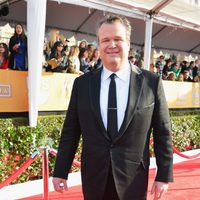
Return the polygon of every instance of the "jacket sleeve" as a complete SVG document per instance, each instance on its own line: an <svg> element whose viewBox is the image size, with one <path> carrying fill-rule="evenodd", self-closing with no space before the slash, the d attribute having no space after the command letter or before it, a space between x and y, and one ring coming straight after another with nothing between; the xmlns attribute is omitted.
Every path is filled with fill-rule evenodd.
<svg viewBox="0 0 200 200"><path fill-rule="evenodd" d="M63 127L59 144L55 167L53 176L56 177L67 179L76 151L76 150L78 146L80 137L80 132L81 134L80 128L77 111L77 102L78 94L77 90L78 84L76 79L73 86L71 97L67 113Z"/></svg>
<svg viewBox="0 0 200 200"><path fill-rule="evenodd" d="M171 130L171 126L168 107L167 104L163 87L161 78L158 78L157 90L155 96L155 107L153 115L152 124L153 129L154 145L154 150L156 158L157 170L156 181L165 182L172 182L173 180L173 156L172 145Z"/></svg>

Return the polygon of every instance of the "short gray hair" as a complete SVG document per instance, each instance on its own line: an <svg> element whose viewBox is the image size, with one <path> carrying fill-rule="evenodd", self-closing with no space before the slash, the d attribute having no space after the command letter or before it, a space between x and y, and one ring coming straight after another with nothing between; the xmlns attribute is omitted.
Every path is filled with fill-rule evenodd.
<svg viewBox="0 0 200 200"><path fill-rule="evenodd" d="M131 34L132 28L130 22L126 17L118 15L112 14L108 14L106 15L101 19L99 21L96 26L96 34L98 38L98 31L103 24L112 24L116 22L119 22L125 27L126 31L127 40L130 41Z"/></svg>

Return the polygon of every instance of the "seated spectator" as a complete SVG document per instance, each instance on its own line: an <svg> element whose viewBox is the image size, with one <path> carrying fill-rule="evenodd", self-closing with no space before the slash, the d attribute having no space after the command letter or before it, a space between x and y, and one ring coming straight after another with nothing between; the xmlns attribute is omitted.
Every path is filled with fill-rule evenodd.
<svg viewBox="0 0 200 200"><path fill-rule="evenodd" d="M167 80L174 81L176 80L176 76L174 72L173 72L169 73L169 74L167 78Z"/></svg>
<svg viewBox="0 0 200 200"><path fill-rule="evenodd" d="M9 45L10 56L9 61L9 67L10 69L19 70L28 70L27 60L27 38L25 34L24 29L22 25L18 23L15 27L15 31L14 35L10 38Z"/></svg>
<svg viewBox="0 0 200 200"><path fill-rule="evenodd" d="M49 60L49 49L48 44L44 39L43 48L43 60L42 61L43 71L46 71L46 68L48 65L47 61Z"/></svg>
<svg viewBox="0 0 200 200"><path fill-rule="evenodd" d="M8 61L9 52L8 47L6 43L0 43L0 69L4 69L4 70L8 68L8 67L9 59Z"/></svg>
<svg viewBox="0 0 200 200"><path fill-rule="evenodd" d="M193 82L199 82L199 76L197 75L193 77Z"/></svg>
<svg viewBox="0 0 200 200"><path fill-rule="evenodd" d="M183 74L184 78L184 81L188 82L192 82L192 80L190 76L189 75L189 71L185 70Z"/></svg>
<svg viewBox="0 0 200 200"><path fill-rule="evenodd" d="M47 73L48 71L53 72L64 72L66 69L68 64L67 61L67 57L64 52L63 49L63 45L61 41L56 41L54 45L51 52L50 56L50 60L48 61L48 65L46 69Z"/></svg>
<svg viewBox="0 0 200 200"><path fill-rule="evenodd" d="M184 81L184 77L182 73L179 73L177 80L178 81L184 82L182 81Z"/></svg>

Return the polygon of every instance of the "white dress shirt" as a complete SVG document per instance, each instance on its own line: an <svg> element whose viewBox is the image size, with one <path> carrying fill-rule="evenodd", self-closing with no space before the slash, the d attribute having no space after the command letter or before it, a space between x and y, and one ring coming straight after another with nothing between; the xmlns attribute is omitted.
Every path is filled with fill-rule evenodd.
<svg viewBox="0 0 200 200"><path fill-rule="evenodd" d="M129 90L130 77L131 69L129 64L126 64L128 65L124 67L120 70L116 72L115 71L116 77L115 76L116 85L117 105L117 110L118 126L118 130L119 130L122 124L124 118L128 100ZM108 96L110 80L110 76L113 72L109 70L105 67L103 65L103 69L101 75L101 79L100 98L100 107L102 119L105 127L107 130L107 116L108 100Z"/></svg>

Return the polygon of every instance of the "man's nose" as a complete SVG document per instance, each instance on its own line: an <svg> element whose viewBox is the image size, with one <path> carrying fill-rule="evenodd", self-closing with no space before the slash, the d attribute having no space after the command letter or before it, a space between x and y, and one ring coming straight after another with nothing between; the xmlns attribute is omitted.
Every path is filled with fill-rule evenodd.
<svg viewBox="0 0 200 200"><path fill-rule="evenodd" d="M112 40L109 42L109 46L112 47L116 47L116 41Z"/></svg>

